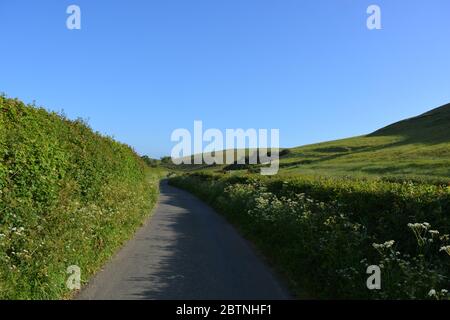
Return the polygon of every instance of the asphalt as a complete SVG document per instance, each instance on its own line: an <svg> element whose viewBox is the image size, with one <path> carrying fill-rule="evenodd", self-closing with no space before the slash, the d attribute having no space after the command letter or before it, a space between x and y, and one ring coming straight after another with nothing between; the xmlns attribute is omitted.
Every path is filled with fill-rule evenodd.
<svg viewBox="0 0 450 320"><path fill-rule="evenodd" d="M90 282L75 298L83 300L98 299L178 299L206 300L213 299L291 299L290 295L270 269L247 241L240 236L237 232L225 219L204 203L189 193L171 186L162 181L159 201L152 215L136 234Z"/></svg>

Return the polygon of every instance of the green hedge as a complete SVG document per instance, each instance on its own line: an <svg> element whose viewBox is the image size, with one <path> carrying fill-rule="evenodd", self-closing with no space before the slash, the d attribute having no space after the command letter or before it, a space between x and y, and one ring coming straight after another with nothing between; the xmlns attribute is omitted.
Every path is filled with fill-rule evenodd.
<svg viewBox="0 0 450 320"><path fill-rule="evenodd" d="M170 178L170 183L188 190L205 200L222 213L259 247L280 272L286 276L293 290L301 297L332 298L352 298L361 299L378 298L401 299L430 298L429 293L433 288L436 293L432 298L447 298L446 289L450 288L450 257L443 248L449 244L450 218L450 189L446 186L362 180L296 177L270 178L253 175L230 176L217 174L198 173ZM368 265L380 265L382 272L382 289L373 291L367 290L366 283L368 276L366 272Z"/></svg>
<svg viewBox="0 0 450 320"><path fill-rule="evenodd" d="M61 115L20 102L0 95L0 299L50 299L70 296L65 284L67 277L66 270L69 265L78 265L82 272L82 278L85 282L131 234L149 212L157 197L157 181L150 179L148 169L136 153L129 147L92 131L82 120L72 121Z"/></svg>

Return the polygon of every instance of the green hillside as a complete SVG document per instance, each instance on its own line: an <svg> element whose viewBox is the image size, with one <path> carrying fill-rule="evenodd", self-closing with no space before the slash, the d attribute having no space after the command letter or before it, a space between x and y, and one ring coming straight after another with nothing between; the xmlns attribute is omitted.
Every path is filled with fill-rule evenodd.
<svg viewBox="0 0 450 320"><path fill-rule="evenodd" d="M393 124L367 135L280 150L280 175L324 175L329 176L378 177L407 178L411 179L445 181L450 177L450 103L413 118L407 119ZM181 165L181 170L235 171L235 172L251 170L255 166L197 165Z"/></svg>
<svg viewBox="0 0 450 320"><path fill-rule="evenodd" d="M367 135L363 136L310 145L291 149L291 153L281 160L282 171L292 173L300 173L340 175L373 175L406 176L445 178L450 178L450 103L413 118L407 119L393 124Z"/></svg>

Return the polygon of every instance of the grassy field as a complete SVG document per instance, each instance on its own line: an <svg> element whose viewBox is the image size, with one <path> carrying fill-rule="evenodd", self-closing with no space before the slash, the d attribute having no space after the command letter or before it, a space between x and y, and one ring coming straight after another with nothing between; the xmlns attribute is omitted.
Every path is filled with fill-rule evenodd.
<svg viewBox="0 0 450 320"><path fill-rule="evenodd" d="M21 101L0 96L0 299L53 299L69 297L72 292L66 287L67 268L73 264L81 268L81 282L86 282L134 232L149 214L157 199L159 178L163 173L160 169L148 167L130 147L93 131L81 120L72 121L61 115L30 105L25 105Z"/></svg>
<svg viewBox="0 0 450 320"><path fill-rule="evenodd" d="M418 180L445 182L450 181L450 104L433 110L417 117L398 122L367 135L309 145L281 150L279 174L287 176L295 175L348 177L383 178ZM194 171L210 171L214 172L231 171L236 171L246 172L250 166L246 166L244 170L239 170L239 165L229 171L230 166L224 165L183 165L173 169L187 172Z"/></svg>
<svg viewBox="0 0 450 320"><path fill-rule="evenodd" d="M305 146L291 149L291 153L281 160L282 171L289 173L315 173L331 175L366 176L418 177L423 178L450 179L450 105L446 105L414 118L404 120L381 129L369 135Z"/></svg>

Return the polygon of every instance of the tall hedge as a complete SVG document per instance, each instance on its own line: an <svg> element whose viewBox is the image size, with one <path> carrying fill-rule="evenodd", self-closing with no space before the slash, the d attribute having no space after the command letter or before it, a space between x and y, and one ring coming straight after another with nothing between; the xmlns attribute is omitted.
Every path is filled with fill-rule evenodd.
<svg viewBox="0 0 450 320"><path fill-rule="evenodd" d="M92 131L86 123L81 120L71 121L64 116L32 105L26 105L18 100L0 96L0 298L59 298L67 295L66 280L68 276L66 272L68 266L75 265L81 267L82 279L86 280L117 248L135 229L149 211L156 198L157 190L155 181L151 184L147 176L146 166L135 152L128 146Z"/></svg>

